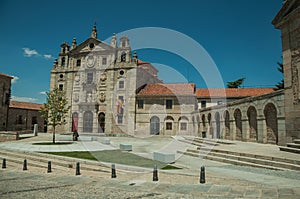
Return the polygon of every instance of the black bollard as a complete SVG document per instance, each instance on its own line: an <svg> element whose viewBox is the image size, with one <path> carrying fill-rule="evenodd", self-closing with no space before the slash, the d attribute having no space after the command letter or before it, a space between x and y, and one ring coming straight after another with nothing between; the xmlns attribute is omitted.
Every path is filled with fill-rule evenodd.
<svg viewBox="0 0 300 199"><path fill-rule="evenodd" d="M81 175L80 172L80 164L81 163L77 162L76 167L76 175Z"/></svg>
<svg viewBox="0 0 300 199"><path fill-rule="evenodd" d="M205 183L205 167L203 166L201 167L200 176L200 183Z"/></svg>
<svg viewBox="0 0 300 199"><path fill-rule="evenodd" d="M154 166L153 175L153 181L158 181L158 174L157 165Z"/></svg>
<svg viewBox="0 0 300 199"><path fill-rule="evenodd" d="M48 161L48 168L47 173L51 173L52 172L51 165L51 161Z"/></svg>
<svg viewBox="0 0 300 199"><path fill-rule="evenodd" d="M27 160L25 158L23 165L23 171L27 170Z"/></svg>
<svg viewBox="0 0 300 199"><path fill-rule="evenodd" d="M6 167L6 160L7 159L3 158L2 167L2 169L5 169Z"/></svg>
<svg viewBox="0 0 300 199"><path fill-rule="evenodd" d="M112 164L112 169L111 178L116 178L117 176L116 175L116 171L115 164Z"/></svg>

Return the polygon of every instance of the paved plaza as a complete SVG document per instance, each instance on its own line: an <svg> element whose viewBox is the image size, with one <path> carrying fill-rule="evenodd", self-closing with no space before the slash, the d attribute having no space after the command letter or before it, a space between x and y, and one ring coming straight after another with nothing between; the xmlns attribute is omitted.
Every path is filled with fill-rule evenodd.
<svg viewBox="0 0 300 199"><path fill-rule="evenodd" d="M28 171L22 171L22 164L7 163L7 168L0 170L1 181L0 182L0 198L121 198L300 198L300 171L286 170L280 171L232 165L178 154L176 154L176 161L174 165L183 168L178 170L158 170L159 182L152 182L153 169L141 168L137 169L129 165L116 165L117 169L117 178L112 179L110 172L100 172L93 170L82 170L81 175L75 176L75 168L59 167L51 173L47 173L44 168L29 166ZM158 136L142 138L118 137L101 137L96 141L80 141L68 145L48 146L34 145L31 143L51 141L51 134L39 134L39 136L15 141L4 142L0 143L0 148L2 152L7 150L19 152L26 151L34 153L34 151L80 151L84 150L88 151L109 150L118 149L120 143L127 143L132 144L133 149L131 153L150 158L154 151L174 152L178 150L183 150L187 148L194 147L189 144L180 142L181 137L166 137ZM266 154L274 156L290 158L299 158L299 154L293 154L279 151L278 146L253 143L238 142L234 142L234 144L213 146L217 148L245 151L253 150L256 154ZM200 166L205 166L206 174L206 184L200 184L199 181ZM102 139L110 139L110 144L102 144Z"/></svg>

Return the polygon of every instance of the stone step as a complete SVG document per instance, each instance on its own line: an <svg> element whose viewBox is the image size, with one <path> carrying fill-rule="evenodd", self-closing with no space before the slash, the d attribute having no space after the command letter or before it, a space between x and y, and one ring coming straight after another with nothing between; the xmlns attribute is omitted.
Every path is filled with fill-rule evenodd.
<svg viewBox="0 0 300 199"><path fill-rule="evenodd" d="M246 162L238 160L229 159L221 157L213 156L208 154L203 156L203 155L198 153L198 154L190 152L186 152L178 151L177 152L185 155L189 155L189 156L202 158L215 161L231 164L236 165L242 166L246 166L260 168L275 170L285 170L285 169L277 167L265 165L255 164L257 163Z"/></svg>
<svg viewBox="0 0 300 199"><path fill-rule="evenodd" d="M279 149L280 147L280 151L282 151L294 153L300 154L300 149L291 147L280 146Z"/></svg>
<svg viewBox="0 0 300 199"><path fill-rule="evenodd" d="M106 172L104 173L110 172L110 168L107 166L100 163L96 161L86 160L67 157L51 155L52 154L45 154L33 152L23 152L9 151L7 150L3 151L4 150L0 151L0 157L9 159L8 158L12 161L15 161L19 163L24 161L24 159L26 159L31 162L34 166L43 167L47 166L48 161L51 161L51 164L55 166L59 166L67 168L75 168L77 162L80 162L81 168L81 169L86 170L90 170L102 172Z"/></svg>
<svg viewBox="0 0 300 199"><path fill-rule="evenodd" d="M300 144L292 143L287 143L287 147L290 147L300 149Z"/></svg>
<svg viewBox="0 0 300 199"><path fill-rule="evenodd" d="M300 144L300 139L295 139L292 141L296 144Z"/></svg>
<svg viewBox="0 0 300 199"><path fill-rule="evenodd" d="M216 146L218 145L218 141L211 140L200 138L184 138L189 141L193 144L197 144L195 143L199 144L212 145Z"/></svg>
<svg viewBox="0 0 300 199"><path fill-rule="evenodd" d="M300 165L289 163L284 162L276 161L254 157L250 157L237 155L227 154L215 152L210 151L209 154L210 155L218 157L220 157L228 159L235 160L252 163L262 165L275 167L283 169L298 170L300 170ZM197 153L201 154L201 152L197 150L194 150L188 149L187 152Z"/></svg>
<svg viewBox="0 0 300 199"><path fill-rule="evenodd" d="M223 150L219 149L214 149L202 147L197 147L197 150L217 152L217 153L228 154L245 157L249 157L252 158L268 160L272 161L288 163L293 164L300 165L300 160L288 159L286 158L276 157L261 155L248 153L244 153L232 151Z"/></svg>

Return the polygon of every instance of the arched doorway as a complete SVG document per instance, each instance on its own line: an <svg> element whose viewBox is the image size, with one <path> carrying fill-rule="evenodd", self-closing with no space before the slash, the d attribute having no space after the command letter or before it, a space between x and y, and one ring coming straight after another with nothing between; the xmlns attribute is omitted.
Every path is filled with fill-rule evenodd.
<svg viewBox="0 0 300 199"><path fill-rule="evenodd" d="M98 114L98 133L104 133L105 131L105 114L102 112Z"/></svg>
<svg viewBox="0 0 300 199"><path fill-rule="evenodd" d="M216 112L215 114L216 128L216 138L219 139L221 138L220 125L220 116L219 112Z"/></svg>
<svg viewBox="0 0 300 199"><path fill-rule="evenodd" d="M278 129L277 116L277 112L276 108L273 103L268 103L265 107L264 109L264 113L266 121L267 131L267 143L273 144L277 144L278 142Z"/></svg>
<svg viewBox="0 0 300 199"><path fill-rule="evenodd" d="M153 116L152 118L151 116L150 123L150 134L153 135L158 135L160 132L160 120L157 116Z"/></svg>
<svg viewBox="0 0 300 199"><path fill-rule="evenodd" d="M235 139L238 140L242 140L242 114L240 110L241 109L236 109L234 113L235 122L236 130L236 134Z"/></svg>
<svg viewBox="0 0 300 199"><path fill-rule="evenodd" d="M72 132L78 131L78 113L76 112L75 111L72 115Z"/></svg>
<svg viewBox="0 0 300 199"><path fill-rule="evenodd" d="M83 131L86 132L92 132L93 128L93 113L90 111L86 111L83 116Z"/></svg>
<svg viewBox="0 0 300 199"><path fill-rule="evenodd" d="M249 136L250 140L257 141L258 136L257 135L257 112L255 108L256 107L251 106L248 108L247 115L250 129L250 134Z"/></svg>
<svg viewBox="0 0 300 199"><path fill-rule="evenodd" d="M229 111L226 110L224 113L224 117L225 123L224 121L225 125L225 139L230 139L230 124L229 115Z"/></svg>
<svg viewBox="0 0 300 199"><path fill-rule="evenodd" d="M211 119L211 113L209 113L207 117L208 121L208 129L209 133L208 133L211 137L212 138L213 138L214 132L214 130Z"/></svg>

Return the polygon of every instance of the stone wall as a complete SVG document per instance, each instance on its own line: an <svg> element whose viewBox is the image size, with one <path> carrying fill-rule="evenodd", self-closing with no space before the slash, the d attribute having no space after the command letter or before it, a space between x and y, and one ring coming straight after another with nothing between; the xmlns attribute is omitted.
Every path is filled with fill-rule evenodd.
<svg viewBox="0 0 300 199"><path fill-rule="evenodd" d="M11 108L9 109L8 124L8 130L11 131L24 131L28 130L29 131L33 131L33 126L36 122L38 125L38 131L40 132L44 132L44 120L38 110L32 110L16 108ZM33 118L36 118L36 121L34 121L35 119Z"/></svg>
<svg viewBox="0 0 300 199"><path fill-rule="evenodd" d="M300 2L296 0L289 0L285 1L281 9L276 16L272 22L276 28L281 29L282 47L282 52L284 72L285 96L285 102L286 132L286 136L287 142L291 142L294 138L300 138L300 41L299 43L300 35Z"/></svg>

